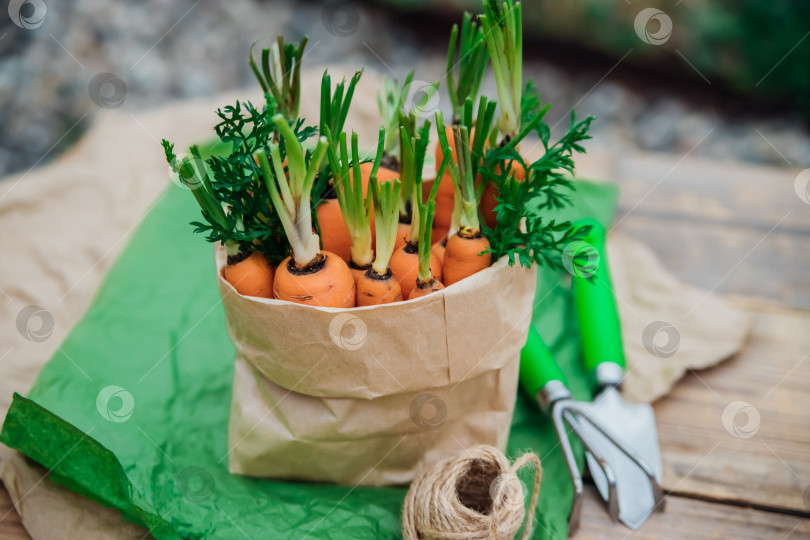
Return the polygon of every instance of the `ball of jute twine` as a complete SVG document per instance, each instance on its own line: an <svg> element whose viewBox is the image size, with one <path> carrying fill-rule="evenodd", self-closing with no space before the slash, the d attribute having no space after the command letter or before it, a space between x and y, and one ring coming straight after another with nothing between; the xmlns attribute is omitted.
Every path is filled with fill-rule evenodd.
<svg viewBox="0 0 810 540"><path fill-rule="evenodd" d="M535 479L529 507L529 514L522 539L528 538L531 532L542 473L539 457L532 453L523 454L512 465L501 451L491 446L478 445L437 463L421 472L412 484L407 494L403 510L402 529L404 540L435 540L512 539L517 534L525 516L523 487L515 472L533 462L535 469Z"/></svg>

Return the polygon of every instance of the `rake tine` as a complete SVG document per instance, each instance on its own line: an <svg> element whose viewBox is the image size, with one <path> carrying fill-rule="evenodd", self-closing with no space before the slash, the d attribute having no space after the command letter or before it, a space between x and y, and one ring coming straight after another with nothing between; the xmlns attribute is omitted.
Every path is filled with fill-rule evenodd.
<svg viewBox="0 0 810 540"><path fill-rule="evenodd" d="M608 485L608 492L607 509L612 521L617 522L619 518L620 511L617 490L617 481L615 473L610 465L593 445L586 434L582 432L579 424L580 420L574 416L570 410L566 410L563 414L568 424L585 447L586 451L590 453L603 473Z"/></svg>
<svg viewBox="0 0 810 540"><path fill-rule="evenodd" d="M569 536L573 535L579 527L580 521L583 490L583 483L565 427L562 415L565 407L563 402L567 400L563 400L554 404L551 409L551 417L561 445L570 477L574 488L574 498L568 520L569 528Z"/></svg>
<svg viewBox="0 0 810 540"><path fill-rule="evenodd" d="M655 506L656 511L663 511L665 502L663 491L651 467L635 452L621 441L599 422L591 417L586 407L579 403L571 403L568 407L579 415L603 435L620 451L637 465L647 475L654 498Z"/></svg>

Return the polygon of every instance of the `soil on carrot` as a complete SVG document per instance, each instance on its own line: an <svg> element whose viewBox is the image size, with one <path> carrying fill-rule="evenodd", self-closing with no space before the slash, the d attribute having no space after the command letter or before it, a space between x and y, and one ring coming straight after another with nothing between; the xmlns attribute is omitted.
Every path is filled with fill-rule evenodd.
<svg viewBox="0 0 810 540"><path fill-rule="evenodd" d="M475 460L471 462L468 472L457 480L456 487L459 501L465 506L482 514L487 515L491 512L493 504L490 490L499 475L499 469L495 464L479 460Z"/></svg>
<svg viewBox="0 0 810 540"><path fill-rule="evenodd" d="M472 233L468 230L462 229L457 232L458 236L465 239L476 239L482 237L483 234L480 229L476 229Z"/></svg>
<svg viewBox="0 0 810 540"><path fill-rule="evenodd" d="M405 208L406 212L404 215L400 213L399 219L399 223L402 224L411 225L412 217L412 210L411 201L406 201Z"/></svg>
<svg viewBox="0 0 810 540"><path fill-rule="evenodd" d="M323 193L321 198L325 200L330 199L337 199L337 194L333 183L329 182L326 188Z"/></svg>
<svg viewBox="0 0 810 540"><path fill-rule="evenodd" d="M319 253L315 259L302 268L295 263L293 258L290 258L287 265L288 271L293 275L304 275L316 273L325 266L327 258L323 253Z"/></svg>
<svg viewBox="0 0 810 540"><path fill-rule="evenodd" d="M392 275L393 275L389 267L385 274L380 274L376 272L373 268L369 267L365 274L365 276L371 279L382 281L386 280L391 279Z"/></svg>
<svg viewBox="0 0 810 540"><path fill-rule="evenodd" d="M246 252L240 252L234 255L228 255L227 260L227 265L234 265L247 259L251 255Z"/></svg>
<svg viewBox="0 0 810 540"><path fill-rule="evenodd" d="M351 269L356 270L368 270L371 268L371 264L369 264L362 266L357 265L357 264L350 260L348 263L348 265Z"/></svg>
<svg viewBox="0 0 810 540"><path fill-rule="evenodd" d="M404 252L410 254L417 254L418 252L418 244L417 244L413 242L407 242L403 248Z"/></svg>
<svg viewBox="0 0 810 540"><path fill-rule="evenodd" d="M417 278L416 284L416 288L419 289L432 289L436 284L437 280L434 278L428 281L421 281Z"/></svg>
<svg viewBox="0 0 810 540"><path fill-rule="evenodd" d="M398 158L394 155L384 155L381 160L380 165L391 170L395 172L400 172L400 164Z"/></svg>

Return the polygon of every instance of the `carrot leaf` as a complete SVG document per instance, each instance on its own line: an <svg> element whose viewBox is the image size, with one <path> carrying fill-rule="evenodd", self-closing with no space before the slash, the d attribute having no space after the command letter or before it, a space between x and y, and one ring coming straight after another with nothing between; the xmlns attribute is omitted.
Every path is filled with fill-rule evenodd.
<svg viewBox="0 0 810 540"><path fill-rule="evenodd" d="M540 138L546 152L537 160L528 164L511 143L489 150L485 156L484 165L479 170L487 182L492 182L498 189L496 212L497 222L493 230L484 226L484 233L490 243L488 250L495 259L508 255L509 264L513 265L516 261L527 267L535 263L562 269L561 254L566 245L575 240L583 238L589 231L587 227L574 228L570 222L550 221L545 214L550 209L559 209L571 203L566 192L576 188L570 179L574 173L573 154L585 152L582 142L590 138L588 131L593 117L577 122L576 114L572 112L568 130L558 141L551 143L548 135ZM539 119L547 108L541 108L529 122L539 133L550 133L548 126ZM516 180L511 172L515 166L526 169L526 179L522 181Z"/></svg>

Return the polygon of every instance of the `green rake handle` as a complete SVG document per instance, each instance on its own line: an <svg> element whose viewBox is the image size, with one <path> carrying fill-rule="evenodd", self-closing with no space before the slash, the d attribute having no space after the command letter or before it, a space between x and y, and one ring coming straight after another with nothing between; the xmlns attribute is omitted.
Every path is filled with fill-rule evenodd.
<svg viewBox="0 0 810 540"><path fill-rule="evenodd" d="M591 219L577 221L576 225L592 225L591 231L583 240L595 249L599 256L595 271L590 267L584 272L574 271L572 289L579 322L585 367L590 371L595 371L600 364L608 362L616 363L623 370L625 363L620 324L616 302L612 287L605 247L605 230L600 223ZM592 274L592 280L587 278Z"/></svg>

